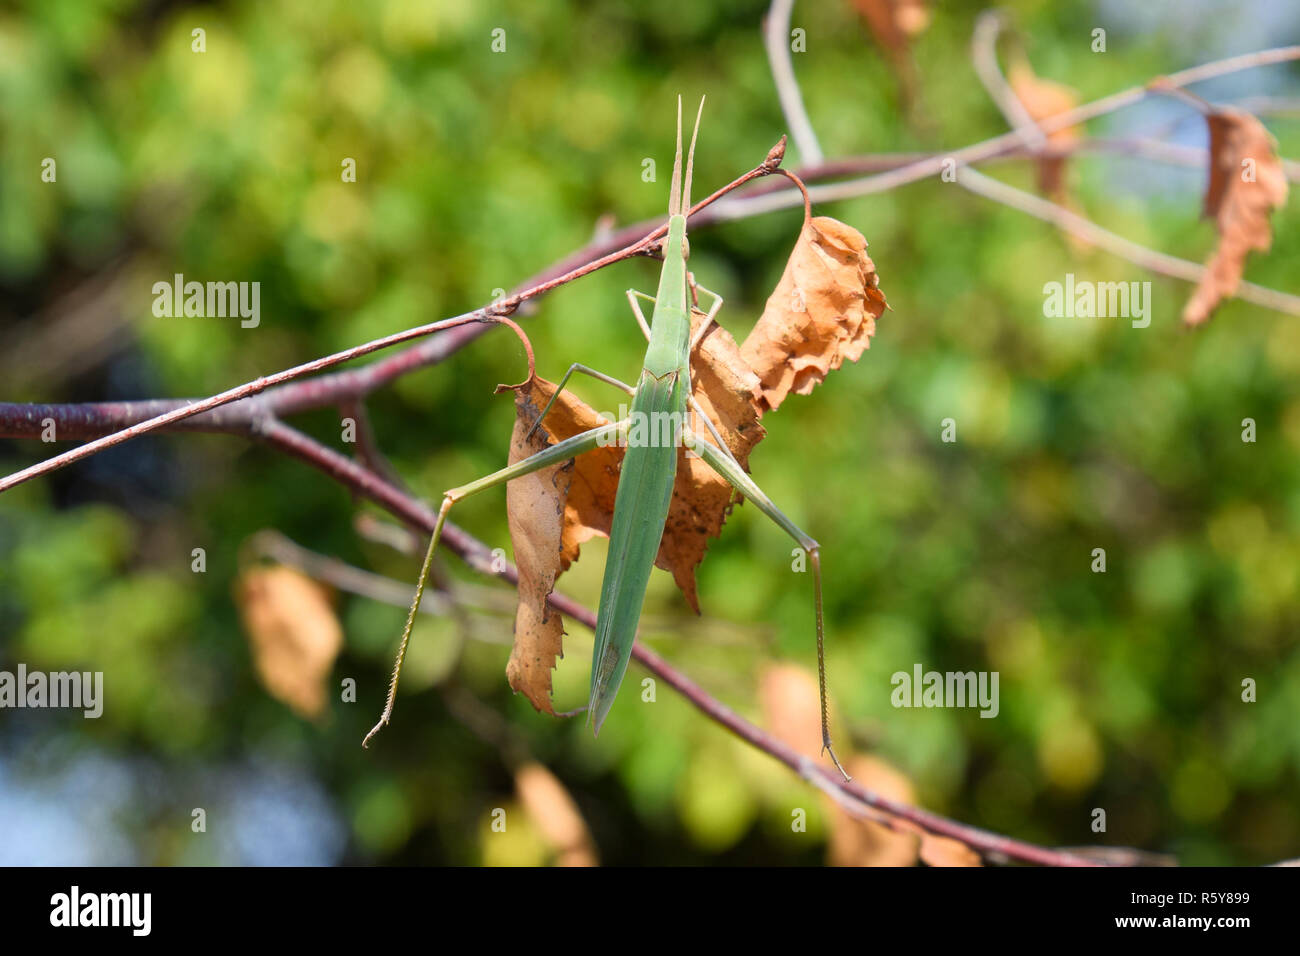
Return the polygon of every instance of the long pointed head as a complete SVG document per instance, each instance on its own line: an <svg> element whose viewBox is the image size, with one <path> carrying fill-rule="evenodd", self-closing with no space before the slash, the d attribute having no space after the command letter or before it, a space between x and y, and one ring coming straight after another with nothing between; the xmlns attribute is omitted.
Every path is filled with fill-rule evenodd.
<svg viewBox="0 0 1300 956"><path fill-rule="evenodd" d="M693 165L693 156L705 97L701 99L687 157L684 184L682 178L682 148L681 99L679 95L677 106L677 136L675 156L670 192L669 215L685 215L690 208L690 195Z"/></svg>

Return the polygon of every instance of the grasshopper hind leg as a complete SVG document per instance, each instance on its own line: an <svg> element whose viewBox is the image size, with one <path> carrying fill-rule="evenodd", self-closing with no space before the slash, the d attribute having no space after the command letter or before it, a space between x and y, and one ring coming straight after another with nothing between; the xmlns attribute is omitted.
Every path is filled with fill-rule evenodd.
<svg viewBox="0 0 1300 956"><path fill-rule="evenodd" d="M824 656L824 626L820 551L818 542L804 532L777 508L758 486L730 456L704 439L687 430L683 435L683 443L706 461L714 471L730 483L776 524L788 533L807 552L814 579L815 612L821 727L823 749L846 780L850 779L834 751L830 736Z"/></svg>

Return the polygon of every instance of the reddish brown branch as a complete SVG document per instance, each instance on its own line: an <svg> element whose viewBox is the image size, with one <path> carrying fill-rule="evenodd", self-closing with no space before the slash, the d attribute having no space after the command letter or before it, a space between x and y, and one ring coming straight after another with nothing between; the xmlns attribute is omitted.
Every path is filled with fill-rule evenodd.
<svg viewBox="0 0 1300 956"><path fill-rule="evenodd" d="M487 330L482 324L470 323L432 334L425 341L361 367L285 384L161 426L159 430L243 433L249 424L269 416L288 417L303 411L348 404L390 383L397 378L445 360ZM58 440L84 440L98 438L196 403L192 398L69 404L0 403L0 438L40 438L45 419L55 422ZM1045 156L1065 156L1082 152L1115 152L1184 165L1203 165L1206 161L1206 151L1173 146L1155 141L1090 139L1036 150L1014 143L987 160L1015 160ZM555 287L555 281L605 260L654 233L657 220L634 223L588 244L525 282L519 288ZM943 158L947 153L874 154L837 160L799 170L798 177L811 183L913 166L923 161ZM733 217L707 206L725 191L760 175L754 171L693 207L691 226L697 229ZM792 182L783 181L746 190L745 199L796 189ZM1283 162L1289 178L1300 182L1300 171L1294 163Z"/></svg>
<svg viewBox="0 0 1300 956"><path fill-rule="evenodd" d="M24 482L54 471L111 447L231 403L258 395L270 388L404 342L446 330L478 323L505 321L522 303L614 263L651 252L668 230L665 222L626 246L555 276L538 282L531 287L468 313L409 329L251 381L198 401L183 404L96 439L0 479L0 493ZM726 194L752 180L769 174L778 168L784 153L784 135L759 165L694 205L688 215L705 208Z"/></svg>

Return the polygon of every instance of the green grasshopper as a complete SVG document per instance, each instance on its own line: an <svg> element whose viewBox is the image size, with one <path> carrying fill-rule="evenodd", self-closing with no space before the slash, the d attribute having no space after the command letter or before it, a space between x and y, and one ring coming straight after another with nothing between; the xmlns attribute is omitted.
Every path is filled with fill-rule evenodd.
<svg viewBox="0 0 1300 956"><path fill-rule="evenodd" d="M384 712L362 743L366 744L390 718L402 665L435 551L449 510L457 501L527 474L562 463L595 448L615 444L627 446L619 477L597 619L587 714L594 733L598 734L613 704L629 662L649 580L668 515L676 471L678 444L703 459L722 477L797 541L810 558L814 581L823 749L847 778L831 746L827 713L823 637L822 587L818 543L781 512L743 470L712 423L692 397L689 357L713 322L724 300L716 294L694 283L687 270L689 245L686 234L694 151L703 104L701 99L682 181L681 97L677 112L677 140L669 203L668 231L662 247L662 269L656 297L628 289L628 302L649 343L636 388L578 363L571 365L531 429L537 429L574 372L580 372L621 389L633 397L628 418L575 435L479 480L445 492L400 643ZM691 286L714 300L695 336L691 336ZM688 405L705 424L715 444L693 432L687 421ZM648 325L638 299L653 301L652 320ZM658 424L672 422L670 441Z"/></svg>

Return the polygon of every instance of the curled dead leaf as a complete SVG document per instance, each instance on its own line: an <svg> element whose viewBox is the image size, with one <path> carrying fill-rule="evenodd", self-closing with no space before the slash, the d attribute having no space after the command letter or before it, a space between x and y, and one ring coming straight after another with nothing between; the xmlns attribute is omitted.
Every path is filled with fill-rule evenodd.
<svg viewBox="0 0 1300 956"><path fill-rule="evenodd" d="M573 473L572 462L545 468L507 483L508 526L518 571L518 601L513 647L507 666L507 677L511 688L524 694L537 710L552 714L552 671L563 650L563 618L547 603L562 565L561 546L565 509ZM532 379L515 389L516 417L509 455L511 465L547 447L548 442L542 429L529 432L546 401L534 402Z"/></svg>
<svg viewBox="0 0 1300 956"><path fill-rule="evenodd" d="M1209 174L1203 214L1214 219L1221 239L1196 289L1183 311L1183 321L1190 326L1205 323L1222 300L1234 295L1240 283L1249 252L1269 250L1272 241L1271 212L1285 204L1289 188L1273 137L1253 115L1239 110L1225 108L1206 114L1210 137Z"/></svg>
<svg viewBox="0 0 1300 956"><path fill-rule="evenodd" d="M318 718L325 711L327 679L343 642L342 630L331 605L328 591L321 585L292 568L277 566L247 570L241 574L235 586L235 595L260 680L271 694L303 717Z"/></svg>
<svg viewBox="0 0 1300 956"><path fill-rule="evenodd" d="M529 762L519 767L515 774L515 785L520 802L545 842L554 850L557 856L556 863L561 866L597 866L598 862L596 851L588 828L576 804L565 787L547 768L536 762Z"/></svg>
<svg viewBox="0 0 1300 956"><path fill-rule="evenodd" d="M789 393L806 394L846 360L856 361L869 346L876 320L888 306L871 259L866 253L867 242L859 231L830 217L812 217L804 226L778 285L767 302L762 316L740 347L740 356L758 377L762 388L761 411L775 410Z"/></svg>
<svg viewBox="0 0 1300 956"><path fill-rule="evenodd" d="M563 506L563 519L557 552L562 573L578 556L581 544L597 533L608 534L614 503L623 449L610 446L596 448L572 460L569 484ZM566 388L553 404L545 421L532 436L533 445L527 453L610 422ZM516 389L516 435L530 426L555 393L555 384L539 376Z"/></svg>

